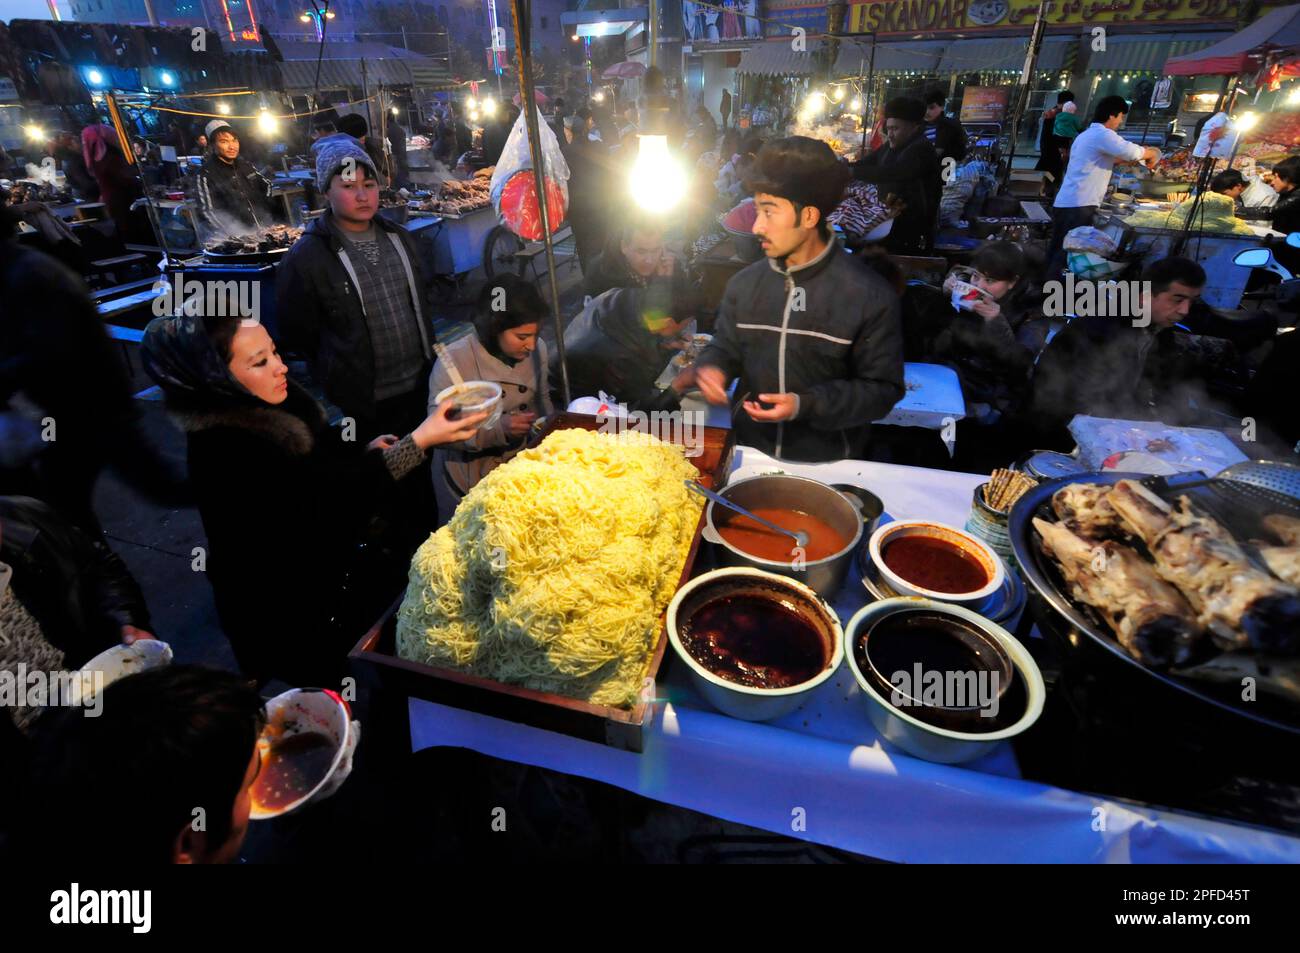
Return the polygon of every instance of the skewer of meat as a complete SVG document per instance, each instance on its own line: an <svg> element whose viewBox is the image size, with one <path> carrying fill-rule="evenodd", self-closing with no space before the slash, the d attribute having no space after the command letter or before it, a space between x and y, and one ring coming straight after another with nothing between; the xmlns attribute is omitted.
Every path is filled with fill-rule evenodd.
<svg viewBox="0 0 1300 953"><path fill-rule="evenodd" d="M1248 648L1279 654L1294 654L1300 650L1300 588L1274 578L1251 563L1237 541L1214 519L1194 513L1186 496L1180 497L1175 508L1135 481L1125 480L1116 484L1108 500L1124 522L1146 545L1162 578L1178 587L1197 612L1199 623L1209 629L1217 645L1226 650Z"/></svg>
<svg viewBox="0 0 1300 953"><path fill-rule="evenodd" d="M1111 540L1095 543L1084 539L1062 524L1034 518L1033 523L1040 536L1044 549L1059 565L1074 597L1098 610L1115 634L1120 644L1131 656L1145 664L1158 667L1183 664L1192 657L1202 634L1193 609L1177 590L1159 577L1154 567L1130 547Z"/></svg>

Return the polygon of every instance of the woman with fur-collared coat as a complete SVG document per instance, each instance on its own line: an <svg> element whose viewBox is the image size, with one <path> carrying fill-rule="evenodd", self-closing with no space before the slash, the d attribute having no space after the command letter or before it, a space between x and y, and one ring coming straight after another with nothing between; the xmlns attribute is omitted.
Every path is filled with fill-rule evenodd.
<svg viewBox="0 0 1300 953"><path fill-rule="evenodd" d="M449 401L406 436L357 434L329 426L322 406L289 377L270 337L260 324L229 318L180 317L155 319L147 328L142 347L144 367L165 393L168 407L187 434L190 477L207 538L206 552L194 554L194 567L207 572L222 625L242 670L262 683L273 677L298 685L333 686L345 671L347 648L379 612L400 590L410 554L394 552L379 560L365 558L381 541L368 532L377 501L417 466L431 446L470 433L486 415L447 420Z"/></svg>
<svg viewBox="0 0 1300 953"><path fill-rule="evenodd" d="M447 346L446 351L463 381L487 381L499 384L504 392L499 421L463 440L446 443L434 453L432 468L440 525L449 519L462 497L493 469L513 457L523 446L534 421L553 412L549 392L547 349L538 332L547 307L532 284L510 274L488 282L480 294L475 330ZM429 385L430 407L438 393L454 383L442 357L434 365Z"/></svg>

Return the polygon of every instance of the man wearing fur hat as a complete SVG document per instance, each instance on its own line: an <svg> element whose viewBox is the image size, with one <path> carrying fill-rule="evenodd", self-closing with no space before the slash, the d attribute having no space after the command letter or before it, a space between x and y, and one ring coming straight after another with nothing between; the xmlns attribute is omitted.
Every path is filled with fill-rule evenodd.
<svg viewBox="0 0 1300 953"><path fill-rule="evenodd" d="M234 129L225 120L212 120L205 129L208 147L203 165L197 177L195 196L200 217L207 228L219 234L250 232L274 224L283 217L271 196L271 183L247 160L240 157L240 141Z"/></svg>
<svg viewBox="0 0 1300 953"><path fill-rule="evenodd" d="M854 178L876 185L883 200L892 194L904 203L904 210L895 221L885 243L889 251L898 254L927 254L933 246L939 200L942 192L941 168L938 155L924 134L925 104L917 97L899 96L887 102L885 109L885 145L853 165Z"/></svg>

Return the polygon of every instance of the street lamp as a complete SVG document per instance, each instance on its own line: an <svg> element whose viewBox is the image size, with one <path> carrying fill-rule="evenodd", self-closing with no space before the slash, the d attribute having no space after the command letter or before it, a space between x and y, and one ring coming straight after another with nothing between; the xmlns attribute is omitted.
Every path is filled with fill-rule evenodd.
<svg viewBox="0 0 1300 953"><path fill-rule="evenodd" d="M317 7L314 3L312 11L304 11L299 18L301 22L314 24L318 42L323 42L325 32L324 21L335 19L335 14L328 9L328 1L324 8Z"/></svg>

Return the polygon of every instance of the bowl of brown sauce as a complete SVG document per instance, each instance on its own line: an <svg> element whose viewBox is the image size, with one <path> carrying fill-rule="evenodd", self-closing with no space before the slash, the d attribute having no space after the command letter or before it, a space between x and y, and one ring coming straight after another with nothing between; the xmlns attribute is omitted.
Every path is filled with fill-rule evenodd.
<svg viewBox="0 0 1300 953"><path fill-rule="evenodd" d="M250 792L250 819L261 820L281 816L332 793L343 781L350 770L351 753L355 746L352 736L355 730L346 701L334 692L320 689L293 689L266 701L267 724L258 740L259 770Z"/></svg>
<svg viewBox="0 0 1300 953"><path fill-rule="evenodd" d="M1002 627L962 606L914 597L903 597L871 603L855 614L844 632L844 651L870 720L882 738L915 757L940 763L961 764L985 755L1003 741L1018 736L1034 724L1042 713L1046 691L1040 669L1024 646Z"/></svg>
<svg viewBox="0 0 1300 953"><path fill-rule="evenodd" d="M860 506L843 493L816 480L785 474L764 474L737 480L717 492L759 517L785 529L808 534L808 544L800 549L792 539L712 501L706 505L704 539L713 544L720 563L729 566L743 566L787 576L805 584L827 599L837 594L851 565L855 551L864 534L865 518Z"/></svg>
<svg viewBox="0 0 1300 953"><path fill-rule="evenodd" d="M691 672L693 683L708 702L724 713L743 720L764 721L780 717L796 709L811 692L831 677L843 659L843 632L836 613L809 587L793 579L760 570L740 567L709 571L680 588L667 610L668 634L676 654Z"/></svg>
<svg viewBox="0 0 1300 953"><path fill-rule="evenodd" d="M892 522L879 527L873 534L868 545L868 553L881 578L897 593L959 604L976 604L998 591L1005 582L1005 568L1000 558L987 544L965 531L933 521L910 520Z"/></svg>

